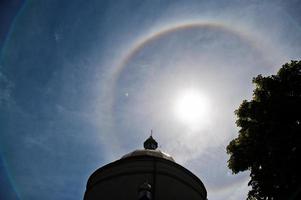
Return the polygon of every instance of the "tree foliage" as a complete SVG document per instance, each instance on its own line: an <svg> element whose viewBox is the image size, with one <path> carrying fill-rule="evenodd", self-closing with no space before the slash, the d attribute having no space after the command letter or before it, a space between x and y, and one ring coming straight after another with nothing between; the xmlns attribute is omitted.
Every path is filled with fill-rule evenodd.
<svg viewBox="0 0 301 200"><path fill-rule="evenodd" d="M265 77L259 75L252 80L256 87L253 93L253 97L251 101L244 100L235 113L238 117L236 124L240 128L238 137L232 140L227 147L227 152L230 156L228 162L228 166L235 174L242 171L250 170L250 180L249 185L252 187L248 195L248 199L258 199L262 200L279 199L301 199L301 179L300 175L301 165L300 149L301 143L301 61L293 61L283 65L276 75Z"/></svg>

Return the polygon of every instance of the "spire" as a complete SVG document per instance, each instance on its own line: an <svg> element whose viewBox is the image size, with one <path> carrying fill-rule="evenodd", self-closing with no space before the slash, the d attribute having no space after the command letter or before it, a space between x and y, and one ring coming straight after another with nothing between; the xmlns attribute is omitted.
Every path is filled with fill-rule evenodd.
<svg viewBox="0 0 301 200"><path fill-rule="evenodd" d="M145 140L144 144L144 148L147 149L153 150L157 149L158 145L158 144L154 138L152 136L152 132L153 132L151 129L151 136L147 139Z"/></svg>

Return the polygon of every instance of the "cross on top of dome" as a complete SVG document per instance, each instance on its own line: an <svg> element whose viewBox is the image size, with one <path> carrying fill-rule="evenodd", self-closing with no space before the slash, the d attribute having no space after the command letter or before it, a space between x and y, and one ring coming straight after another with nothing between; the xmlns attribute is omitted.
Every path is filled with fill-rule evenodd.
<svg viewBox="0 0 301 200"><path fill-rule="evenodd" d="M158 146L158 144L156 140L152 137L152 129L151 132L151 136L147 139L146 139L144 143L144 147L145 149L156 150Z"/></svg>

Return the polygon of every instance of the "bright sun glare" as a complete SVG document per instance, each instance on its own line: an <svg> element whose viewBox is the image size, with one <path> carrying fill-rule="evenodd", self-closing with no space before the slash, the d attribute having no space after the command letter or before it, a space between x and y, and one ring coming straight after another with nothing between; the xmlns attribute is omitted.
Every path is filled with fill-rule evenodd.
<svg viewBox="0 0 301 200"><path fill-rule="evenodd" d="M188 89L180 92L177 98L176 96L175 109L175 113L177 118L186 125L190 128L194 129L196 128L200 128L200 126L204 125L204 122L208 120L210 108L210 102L207 96L200 91L193 89Z"/></svg>

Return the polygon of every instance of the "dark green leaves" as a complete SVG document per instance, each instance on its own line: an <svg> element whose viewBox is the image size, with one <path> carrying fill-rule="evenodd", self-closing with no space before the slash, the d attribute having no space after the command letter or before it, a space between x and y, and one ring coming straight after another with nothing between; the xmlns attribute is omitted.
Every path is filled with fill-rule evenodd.
<svg viewBox="0 0 301 200"><path fill-rule="evenodd" d="M250 170L251 179L249 183L252 188L248 195L248 199L301 199L300 163L301 157L300 146L301 148L301 61L292 61L283 65L276 75L265 77L259 75L252 80L256 87L253 93L253 99L249 101L244 100L235 113L237 117L236 125L240 128L238 137L232 140L227 147L227 152L230 156L228 163L228 167L235 173L246 170Z"/></svg>

